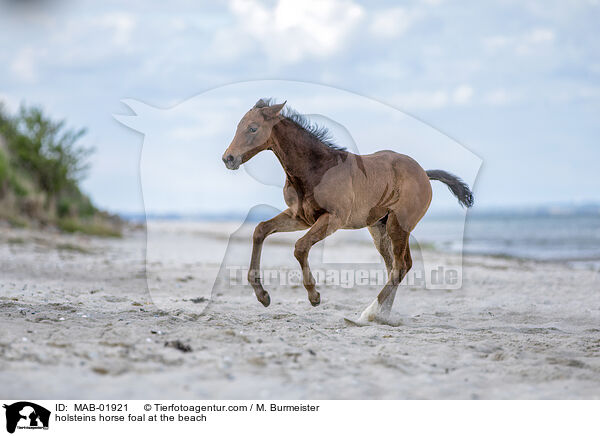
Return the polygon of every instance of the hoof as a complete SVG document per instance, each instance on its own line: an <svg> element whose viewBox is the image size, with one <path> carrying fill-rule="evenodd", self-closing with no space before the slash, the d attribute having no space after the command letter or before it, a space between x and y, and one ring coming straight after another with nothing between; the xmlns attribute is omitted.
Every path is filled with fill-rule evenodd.
<svg viewBox="0 0 600 436"><path fill-rule="evenodd" d="M376 298L371 304L371 305L364 310L359 318L358 323L365 324L374 321L378 314L380 310L380 306Z"/></svg>
<svg viewBox="0 0 600 436"><path fill-rule="evenodd" d="M363 327L369 325L369 323L367 322L363 322L360 320L354 320L344 317L343 319L347 325L359 327Z"/></svg>
<svg viewBox="0 0 600 436"><path fill-rule="evenodd" d="M315 307L319 305L320 303L320 295L317 291L316 296L316 298L310 298L309 296L309 300L312 306Z"/></svg>
<svg viewBox="0 0 600 436"><path fill-rule="evenodd" d="M264 307L268 307L269 306L271 301L268 292L265 291L259 298L257 295L257 299L262 303Z"/></svg>

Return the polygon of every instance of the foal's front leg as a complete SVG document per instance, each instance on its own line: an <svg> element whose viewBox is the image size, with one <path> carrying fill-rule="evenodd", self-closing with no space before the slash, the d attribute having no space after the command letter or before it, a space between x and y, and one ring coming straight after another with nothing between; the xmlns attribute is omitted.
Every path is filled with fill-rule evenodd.
<svg viewBox="0 0 600 436"><path fill-rule="evenodd" d="M270 303L270 297L267 291L264 290L260 278L260 259L263 242L268 235L279 232L288 232L306 229L308 226L304 223L293 217L293 213L288 209L270 220L259 223L255 229L253 237L253 246L250 267L248 273L248 280L255 292L257 298L266 308Z"/></svg>
<svg viewBox="0 0 600 436"><path fill-rule="evenodd" d="M341 227L341 220L329 213L325 213L319 217L315 223L305 235L296 242L294 255L299 262L303 273L303 283L308 292L308 298L312 305L316 306L320 304L320 295L315 288L315 281L310 269L308 262L308 257L310 249L313 245L322 240L333 233Z"/></svg>

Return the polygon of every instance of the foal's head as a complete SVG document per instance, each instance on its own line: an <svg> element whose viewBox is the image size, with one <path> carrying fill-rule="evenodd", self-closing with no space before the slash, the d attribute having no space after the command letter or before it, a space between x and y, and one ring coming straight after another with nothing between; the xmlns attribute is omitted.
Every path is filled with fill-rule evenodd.
<svg viewBox="0 0 600 436"><path fill-rule="evenodd" d="M246 113L239 123L233 140L223 155L222 159L228 169L234 170L258 153L268 148L272 145L271 133L274 125L279 122L282 116L280 114L286 102L269 106L263 100L259 100L251 110Z"/></svg>

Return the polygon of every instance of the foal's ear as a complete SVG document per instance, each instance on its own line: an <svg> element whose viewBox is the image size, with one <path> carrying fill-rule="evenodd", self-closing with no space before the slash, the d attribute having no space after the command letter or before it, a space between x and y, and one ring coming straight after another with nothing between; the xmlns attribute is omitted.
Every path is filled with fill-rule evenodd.
<svg viewBox="0 0 600 436"><path fill-rule="evenodd" d="M283 103L270 106L266 107L262 109L262 112L266 119L273 118L280 114L285 105L287 101L284 101Z"/></svg>
<svg viewBox="0 0 600 436"><path fill-rule="evenodd" d="M254 108L263 108L268 106L267 102L265 102L265 100L261 98L255 103Z"/></svg>

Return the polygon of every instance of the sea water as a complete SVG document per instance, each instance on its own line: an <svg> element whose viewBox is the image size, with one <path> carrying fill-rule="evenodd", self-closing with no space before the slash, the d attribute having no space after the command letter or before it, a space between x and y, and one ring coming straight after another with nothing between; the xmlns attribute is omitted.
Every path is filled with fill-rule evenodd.
<svg viewBox="0 0 600 436"><path fill-rule="evenodd" d="M462 248L464 253L471 254L505 256L546 261L566 261L573 265L582 266L600 267L600 215L538 216L532 215L526 216L504 214L500 215L478 215L467 215L466 222L459 218L434 216L424 218L415 231L419 242L429 244L440 251L457 251ZM459 239L464 222L464 234L462 246Z"/></svg>

